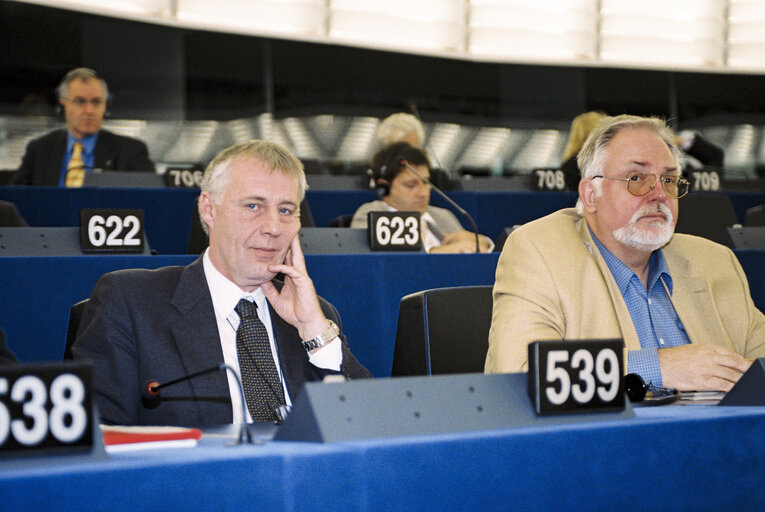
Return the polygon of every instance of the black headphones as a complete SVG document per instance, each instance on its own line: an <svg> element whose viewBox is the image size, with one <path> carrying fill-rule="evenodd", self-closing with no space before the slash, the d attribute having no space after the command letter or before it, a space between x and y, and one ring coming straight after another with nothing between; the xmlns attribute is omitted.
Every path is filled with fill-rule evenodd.
<svg viewBox="0 0 765 512"><path fill-rule="evenodd" d="M395 177L399 166L403 151L411 145L405 142L399 142L390 145L383 149L386 155L380 167L372 170L374 181L374 189L379 199L381 199L390 193L391 182Z"/></svg>

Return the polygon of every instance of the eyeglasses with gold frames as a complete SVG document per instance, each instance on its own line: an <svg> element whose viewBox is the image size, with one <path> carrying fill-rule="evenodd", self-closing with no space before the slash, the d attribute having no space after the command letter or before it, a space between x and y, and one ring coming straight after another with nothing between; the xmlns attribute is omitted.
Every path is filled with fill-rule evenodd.
<svg viewBox="0 0 765 512"><path fill-rule="evenodd" d="M679 199L688 193L690 182L687 180L677 175L671 175L665 174L659 175L648 173L635 173L623 178L609 177L598 175L592 177L593 180L598 178L622 181L626 182L628 192L637 197L646 195L652 191L656 184L657 180L661 181L662 189L672 198Z"/></svg>

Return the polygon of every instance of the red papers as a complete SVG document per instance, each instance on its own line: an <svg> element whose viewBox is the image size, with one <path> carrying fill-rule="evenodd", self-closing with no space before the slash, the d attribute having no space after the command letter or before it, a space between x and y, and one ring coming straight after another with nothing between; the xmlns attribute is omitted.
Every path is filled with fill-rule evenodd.
<svg viewBox="0 0 765 512"><path fill-rule="evenodd" d="M171 427L119 426L110 426L102 425L101 429L106 452L111 453L121 451L179 447L188 447L195 446L202 436L201 430L196 428Z"/></svg>

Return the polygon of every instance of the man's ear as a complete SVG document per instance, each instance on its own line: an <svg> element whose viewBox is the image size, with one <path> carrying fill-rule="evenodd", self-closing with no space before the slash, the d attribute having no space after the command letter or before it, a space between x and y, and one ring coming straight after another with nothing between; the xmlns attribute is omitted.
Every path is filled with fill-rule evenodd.
<svg viewBox="0 0 765 512"><path fill-rule="evenodd" d="M199 208L200 220L210 228L213 225L215 212L215 205L213 199L208 191L204 191L200 194L199 201Z"/></svg>
<svg viewBox="0 0 765 512"><path fill-rule="evenodd" d="M593 184L592 180L586 179L580 181L578 189L579 196L584 206L585 211L592 213L596 212L597 200L597 195L595 187Z"/></svg>

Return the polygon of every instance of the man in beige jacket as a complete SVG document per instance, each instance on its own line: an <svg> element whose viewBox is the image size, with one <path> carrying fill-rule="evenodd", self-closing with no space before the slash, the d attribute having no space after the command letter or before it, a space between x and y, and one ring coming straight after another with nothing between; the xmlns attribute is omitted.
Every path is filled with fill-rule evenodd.
<svg viewBox="0 0 765 512"><path fill-rule="evenodd" d="M494 289L494 306L485 371L490 372L514 372L527 370L527 344L537 340L623 338L628 352L627 371L639 373L647 382L685 390L729 390L751 364L752 358L765 357L765 316L753 304L745 274L732 251L707 239L674 233L678 212L678 199L687 193L688 182L681 178L673 134L661 120L631 116L608 117L594 129L577 158L582 173L577 209L565 209L522 226L508 237L499 261Z"/></svg>

